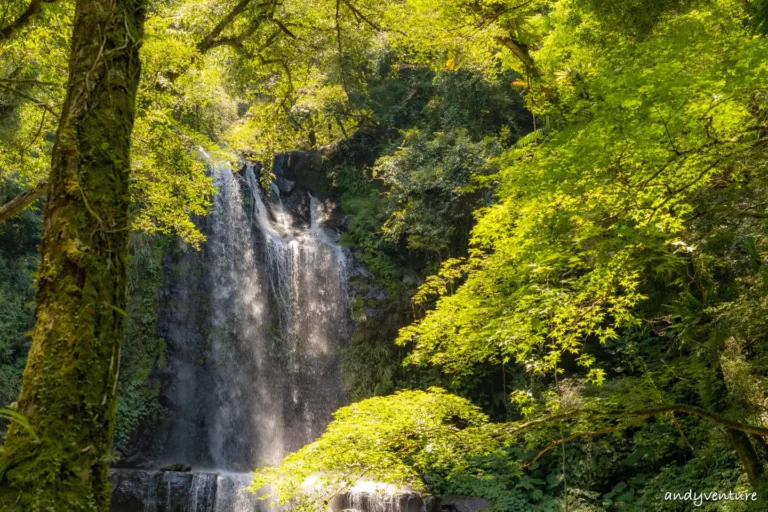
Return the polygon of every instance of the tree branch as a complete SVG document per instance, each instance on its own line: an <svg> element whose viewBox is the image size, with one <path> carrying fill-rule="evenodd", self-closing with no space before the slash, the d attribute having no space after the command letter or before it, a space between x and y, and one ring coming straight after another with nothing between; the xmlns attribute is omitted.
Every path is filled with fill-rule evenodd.
<svg viewBox="0 0 768 512"><path fill-rule="evenodd" d="M205 53L209 50L214 47L214 44L224 30L233 22L236 17L245 11L250 4L252 0L240 0L236 6L216 25L212 31L203 38L197 46L198 50L202 53Z"/></svg>
<svg viewBox="0 0 768 512"><path fill-rule="evenodd" d="M293 39L297 39L297 36L290 31L281 21L271 16L268 20L274 23L285 33L290 37Z"/></svg>
<svg viewBox="0 0 768 512"><path fill-rule="evenodd" d="M35 202L46 194L48 185L47 180L43 180L30 190L21 194L4 204L0 206L0 223L4 222Z"/></svg>
<svg viewBox="0 0 768 512"><path fill-rule="evenodd" d="M278 31L273 32L265 41L262 45L262 46L258 48L257 52L260 53L264 50L268 48L273 44L277 37L280 33L279 29Z"/></svg>
<svg viewBox="0 0 768 512"><path fill-rule="evenodd" d="M32 102L37 106L47 111L54 116L58 118L58 113L56 112L46 103L22 92L17 89L4 85L0 81L0 89L5 90L20 97Z"/></svg>
<svg viewBox="0 0 768 512"><path fill-rule="evenodd" d="M495 37L495 40L510 50L525 66L528 72L538 76L539 72L532 57L530 55L528 47L526 45L514 40L510 37Z"/></svg>
<svg viewBox="0 0 768 512"><path fill-rule="evenodd" d="M350 9L357 18L363 21L373 28L378 31L382 30L380 26L371 20L367 17L360 11L348 0L343 0L344 4Z"/></svg>
<svg viewBox="0 0 768 512"><path fill-rule="evenodd" d="M694 406L679 404L674 404L641 410L631 411L620 410L600 411L588 409L578 409L517 425L505 431L505 435L517 435L532 428L559 421L566 421L580 417L593 418L632 418L643 417L643 419L674 412L697 416L709 420L718 425L739 431L760 436L768 436L768 428L740 423L729 419L705 409Z"/></svg>
<svg viewBox="0 0 768 512"><path fill-rule="evenodd" d="M6 27L0 28L0 42L1 42L10 38L20 30L29 24L33 18L37 15L44 3L55 3L59 0L32 0L29 6L21 15L8 25Z"/></svg>
<svg viewBox="0 0 768 512"><path fill-rule="evenodd" d="M704 213L718 212L719 213L725 213L731 216L746 218L764 219L768 218L768 214L764 211L760 212L741 210L725 206L720 207L715 207Z"/></svg>
<svg viewBox="0 0 768 512"><path fill-rule="evenodd" d="M739 459L743 466L753 489L758 487L759 483L764 472L764 469L759 457L754 448L748 436L744 433L727 427L726 434L735 450Z"/></svg>
<svg viewBox="0 0 768 512"><path fill-rule="evenodd" d="M604 428L591 431L579 432L552 442L540 451L536 455L530 462L521 464L521 468L527 469L537 462L541 457L554 448L581 437L590 436L600 436L631 427L658 415L680 413L697 416L710 421L724 428L731 439L743 439L749 441L745 434L750 434L760 439L768 435L768 428L736 422L705 409L693 406L677 404L635 411L614 410L610 411L598 411L586 409L579 409L531 421L514 427L505 431L504 435L518 435L527 430L550 423L566 421L581 417L588 419L607 418L611 419L632 418L628 421L621 422ZM754 460L754 456L749 457L745 456L746 448L735 443L739 457L748 472L750 480L754 486L757 481L757 475L763 471Z"/></svg>
<svg viewBox="0 0 768 512"><path fill-rule="evenodd" d="M560 439L553 442L540 451L538 453L531 461L522 465L522 468L527 469L537 462L542 456L552 449L560 445L579 438L587 436L598 436L607 434L619 430L621 430L640 423L646 420L650 416L641 416L640 418L602 429L593 431L582 432L574 434L565 438Z"/></svg>
<svg viewBox="0 0 768 512"><path fill-rule="evenodd" d="M211 48L221 46L228 46L232 48L238 52L238 53L247 58L254 58L254 53L248 50L244 45L241 39L239 38L224 38L218 39L215 43Z"/></svg>
<svg viewBox="0 0 768 512"><path fill-rule="evenodd" d="M340 75L342 86L348 97L350 96L346 82L342 38L342 33L340 21L340 0L336 0L335 9L335 25L337 41L339 63L340 69Z"/></svg>
<svg viewBox="0 0 768 512"><path fill-rule="evenodd" d="M214 28L197 46L198 49L202 54L218 46L230 46L243 55L252 58L254 57L254 52L247 50L243 44L244 41L255 33L261 25L264 20L276 24L279 30L270 36L264 46L259 51L270 45L281 31L293 39L297 39L297 37L281 20L274 18L274 9L270 12L263 13L255 18L249 25L240 35L229 37L220 37L222 32L232 23L237 16L243 13L253 0L241 0ZM270 5L276 6L275 2L269 1L256 6L263 7Z"/></svg>
<svg viewBox="0 0 768 512"><path fill-rule="evenodd" d="M22 84L27 85L50 86L61 86L66 85L62 83L41 81L29 79L18 79L0 78L0 83L9 84Z"/></svg>

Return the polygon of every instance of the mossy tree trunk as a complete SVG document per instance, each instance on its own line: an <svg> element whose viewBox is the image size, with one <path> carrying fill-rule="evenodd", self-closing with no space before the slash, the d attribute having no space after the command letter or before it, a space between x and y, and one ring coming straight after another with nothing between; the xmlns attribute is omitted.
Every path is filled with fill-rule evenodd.
<svg viewBox="0 0 768 512"><path fill-rule="evenodd" d="M77 0L72 42L67 93L53 151L51 173L44 216L41 264L38 277L36 323L18 406L39 437L39 443L20 425L11 425L0 465L0 511L108 511L110 491L108 473L116 400L115 394L125 316L127 248L129 221L130 142L140 70L138 51L143 32L145 0Z"/></svg>

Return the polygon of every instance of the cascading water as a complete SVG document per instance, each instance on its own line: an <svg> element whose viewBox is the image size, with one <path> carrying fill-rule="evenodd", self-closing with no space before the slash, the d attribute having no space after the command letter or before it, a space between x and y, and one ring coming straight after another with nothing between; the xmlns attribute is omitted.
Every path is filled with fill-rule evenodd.
<svg viewBox="0 0 768 512"><path fill-rule="evenodd" d="M294 421L282 425L288 447L293 450L318 436L330 417L330 413L340 404L341 383L338 368L339 341L347 336L347 316L346 271L347 257L341 247L333 243L328 233L333 231L321 227L328 214L324 204L308 193L308 224L292 215L283 204L278 187L272 187L273 206L269 208L263 199L253 167L249 166L244 171L254 204L254 214L263 235L266 247L266 266L272 293L277 300L279 329L287 352L287 371L295 377L290 381L290 403L295 412ZM277 454L271 461L277 461L283 455Z"/></svg>
<svg viewBox="0 0 768 512"><path fill-rule="evenodd" d="M279 462L282 457L316 438L330 419L330 413L343 403L338 365L339 352L347 337L348 312L346 258L342 248L334 244L323 226L326 205L298 186L292 192L292 209L284 206L276 186L268 196L261 189L253 166L245 167L244 178L231 172L228 165L212 165L213 178L217 191L204 230L208 240L202 254L186 253L177 264L178 272L171 287L171 310L165 333L172 352L186 356L172 362L169 407L172 413L161 457L168 462L182 461L197 466L238 472Z"/></svg>
<svg viewBox="0 0 768 512"><path fill-rule="evenodd" d="M244 496L224 495L241 493L247 478L232 475L279 462L286 454L317 438L343 400L338 364L340 348L347 342L349 318L345 251L332 241L339 236L323 226L330 208L298 185L290 193L290 207L285 205L276 186L267 195L259 185L256 168L249 165L240 173L233 173L227 164L212 164L211 170L216 190L211 214L200 222L207 239L200 253L180 247L172 264L161 331L169 349L166 400L170 415L160 429L153 456L162 463L182 462L220 473L216 511L244 510ZM198 501L190 506L193 510L212 510ZM227 499L241 504L224 505Z"/></svg>
<svg viewBox="0 0 768 512"><path fill-rule="evenodd" d="M193 477L190 490L190 494L188 512L208 512L214 509L217 486L217 476L209 473L196 473Z"/></svg>
<svg viewBox="0 0 768 512"><path fill-rule="evenodd" d="M284 372L279 360L282 340L271 335L268 287L257 260L255 234L244 207L241 188L227 166L215 166L214 177L216 187L209 239L210 330L209 339L215 397L207 412L211 420L208 432L208 449L214 467L224 469L249 469L278 460L283 451L284 419L282 398L285 378L291 376Z"/></svg>
<svg viewBox="0 0 768 512"><path fill-rule="evenodd" d="M255 468L279 462L286 455L318 437L343 399L338 363L340 350L350 335L347 283L351 255L337 244L340 234L333 226L333 206L297 182L279 189L274 183L267 194L260 187L256 168L248 164L237 174L224 164L210 165L216 189L212 213L198 224L207 237L201 252L179 245L169 258L160 332L168 346L168 366L164 371L164 400L169 413L156 432L152 457L158 465L183 462L194 467L195 473L113 471L114 503L134 503L112 507L114 511L256 512L267 508L247 490ZM355 490L339 498L330 509L387 512L423 511L423 502L418 495ZM136 486L147 489L138 500L135 495Z"/></svg>

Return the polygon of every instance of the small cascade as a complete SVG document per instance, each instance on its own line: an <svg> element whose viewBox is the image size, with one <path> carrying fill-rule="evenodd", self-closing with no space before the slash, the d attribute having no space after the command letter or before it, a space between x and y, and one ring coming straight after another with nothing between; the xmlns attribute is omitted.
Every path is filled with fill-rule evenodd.
<svg viewBox="0 0 768 512"><path fill-rule="evenodd" d="M187 512L210 512L215 510L214 506L216 503L217 475L208 473L196 473L193 477L190 492L190 497Z"/></svg>
<svg viewBox="0 0 768 512"><path fill-rule="evenodd" d="M248 490L253 478L251 474L224 473L217 476L217 500L214 508L210 509L210 512L265 512L269 510L266 504Z"/></svg>
<svg viewBox="0 0 768 512"><path fill-rule="evenodd" d="M429 505L418 493L407 487L399 488L395 486L378 482L360 481L351 489L336 496L331 502L329 507L331 512L428 512Z"/></svg>
<svg viewBox="0 0 768 512"><path fill-rule="evenodd" d="M393 495L385 494L352 493L344 497L339 502L346 502L343 509L339 509L348 512L426 512L426 508L423 499L416 495L406 494L397 494Z"/></svg>
<svg viewBox="0 0 768 512"><path fill-rule="evenodd" d="M143 500L143 512L158 512L157 491L156 485L149 485L148 492L146 496Z"/></svg>

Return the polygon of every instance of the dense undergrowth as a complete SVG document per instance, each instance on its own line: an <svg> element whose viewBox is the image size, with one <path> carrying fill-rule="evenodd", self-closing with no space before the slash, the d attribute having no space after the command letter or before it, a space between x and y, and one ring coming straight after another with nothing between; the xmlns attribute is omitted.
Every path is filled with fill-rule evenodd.
<svg viewBox="0 0 768 512"><path fill-rule="evenodd" d="M40 226L40 217L38 211L28 210L15 218L0 225L0 402L5 406L15 401L21 386L21 378L29 345L27 333L32 327L34 312L34 295L33 282L39 259L38 250ZM5 183L6 196L11 197L17 188L12 183Z"/></svg>

